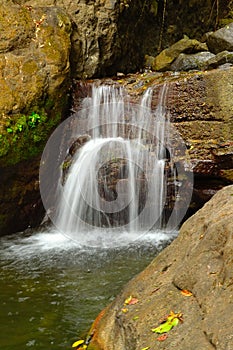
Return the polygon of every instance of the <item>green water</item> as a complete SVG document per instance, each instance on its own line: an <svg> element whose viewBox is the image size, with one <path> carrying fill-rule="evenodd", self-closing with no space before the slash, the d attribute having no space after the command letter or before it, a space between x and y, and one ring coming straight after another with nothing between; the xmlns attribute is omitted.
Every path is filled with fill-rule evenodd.
<svg viewBox="0 0 233 350"><path fill-rule="evenodd" d="M70 349L73 342L84 335L97 315L106 305L112 301L125 283L146 266L171 237L158 233L144 241L136 244L117 248L106 249L100 248L84 248L55 233L37 233L27 236L20 234L0 239L0 330L0 350L12 350L39 349L43 350L58 349Z"/></svg>

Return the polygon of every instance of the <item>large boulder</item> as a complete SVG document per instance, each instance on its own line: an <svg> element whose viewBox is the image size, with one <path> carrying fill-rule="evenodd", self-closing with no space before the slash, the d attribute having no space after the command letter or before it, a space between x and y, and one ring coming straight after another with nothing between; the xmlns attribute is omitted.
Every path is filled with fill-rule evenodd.
<svg viewBox="0 0 233 350"><path fill-rule="evenodd" d="M15 5L6 5L2 4L0 8L0 104L0 170L1 174L0 191L1 212L0 217L0 235L24 229L30 225L37 224L42 215L42 205L40 201L38 181L39 158L46 142L53 129L60 121L67 104L69 88L70 66L69 58L71 46L70 36L72 28L70 18L61 8L53 7L44 7L34 8Z"/></svg>
<svg viewBox="0 0 233 350"><path fill-rule="evenodd" d="M60 8L41 8L29 9L17 6L6 6L2 5L0 9L1 24L0 57L0 111L1 119L0 130L1 134L0 165L14 164L40 152L40 141L45 141L52 126L58 123L61 117L62 110L66 104L69 85L70 61L69 63L71 24L69 17ZM25 148L25 141L29 147ZM33 120L34 114L38 115Z"/></svg>
<svg viewBox="0 0 233 350"><path fill-rule="evenodd" d="M215 55L207 51L206 52L202 52L191 54L187 54L181 53L177 58L172 64L170 68L173 71L186 71L195 69L196 70L200 70L204 68L209 61L209 60L214 58L216 56Z"/></svg>
<svg viewBox="0 0 233 350"><path fill-rule="evenodd" d="M207 44L210 51L216 54L223 51L227 50L228 51L233 51L233 23L231 23L226 26L214 32L209 34L207 37Z"/></svg>
<svg viewBox="0 0 233 350"><path fill-rule="evenodd" d="M233 264L232 260L233 248L233 186L228 186L216 194L203 208L184 223L178 236L172 244L159 254L145 270L128 283L119 296L99 316L93 326L91 332L92 340L88 348L97 350L132 350L153 349L202 350L232 350L233 294ZM183 321L167 333L164 341L151 331L158 326L165 315L171 312L182 313ZM125 300L131 296L135 298L131 305L125 305Z"/></svg>

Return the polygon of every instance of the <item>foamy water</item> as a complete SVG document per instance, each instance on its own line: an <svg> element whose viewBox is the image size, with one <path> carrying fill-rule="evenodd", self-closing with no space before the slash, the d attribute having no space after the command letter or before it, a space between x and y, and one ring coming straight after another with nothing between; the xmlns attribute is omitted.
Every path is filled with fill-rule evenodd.
<svg viewBox="0 0 233 350"><path fill-rule="evenodd" d="M39 255L51 251L51 252L55 251L59 252L72 250L74 251L92 254L94 250L95 254L97 254L103 250L108 249L113 251L121 248L124 249L142 246L153 246L159 249L161 245L165 244L175 238L177 234L177 231L158 230L149 232L140 236L138 232L129 234L115 231L113 232L109 229L96 229L90 232L80 232L78 236L80 238L74 240L53 228L51 228L31 234L28 233L21 233L14 235L0 238L1 247L0 248L1 257L9 255L11 257L15 256L17 257L29 259L32 255Z"/></svg>

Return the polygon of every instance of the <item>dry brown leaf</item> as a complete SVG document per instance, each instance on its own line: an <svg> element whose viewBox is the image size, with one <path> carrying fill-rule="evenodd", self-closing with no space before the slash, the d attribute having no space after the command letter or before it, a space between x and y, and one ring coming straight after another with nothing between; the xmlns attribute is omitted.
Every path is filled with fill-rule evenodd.
<svg viewBox="0 0 233 350"><path fill-rule="evenodd" d="M168 336L168 334L164 333L166 334L163 334L156 339L161 342L166 340Z"/></svg>

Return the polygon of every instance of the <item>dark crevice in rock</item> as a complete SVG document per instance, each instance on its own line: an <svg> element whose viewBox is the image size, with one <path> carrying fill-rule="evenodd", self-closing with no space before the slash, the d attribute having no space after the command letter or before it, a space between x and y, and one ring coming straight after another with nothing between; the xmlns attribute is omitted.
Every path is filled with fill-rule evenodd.
<svg viewBox="0 0 233 350"><path fill-rule="evenodd" d="M213 348L213 349L217 349L217 347L213 342L211 336L210 338L210 334L209 336L206 331L202 332L204 333L206 339Z"/></svg>
<svg viewBox="0 0 233 350"><path fill-rule="evenodd" d="M120 335L121 343L124 344L124 348L121 350L133 350L136 348L136 344L137 342L135 336L135 332L134 328L130 323L128 324L123 321L126 320L122 318L121 315L116 315L116 321L118 325L118 339Z"/></svg>
<svg viewBox="0 0 233 350"><path fill-rule="evenodd" d="M193 297L195 301L197 306L198 306L199 311L202 321L203 323L205 319L206 310L203 310L203 305L200 301L196 296L194 293L192 296ZM212 347L213 349L217 349L217 348L213 342L212 340L212 336L211 338L204 329L203 332L203 333L205 337L208 342ZM173 286L180 291L183 289L173 281L172 282ZM190 292L192 292L191 289Z"/></svg>
<svg viewBox="0 0 233 350"><path fill-rule="evenodd" d="M169 270L169 268L173 265L171 264L167 265L162 269L162 272L165 272Z"/></svg>

